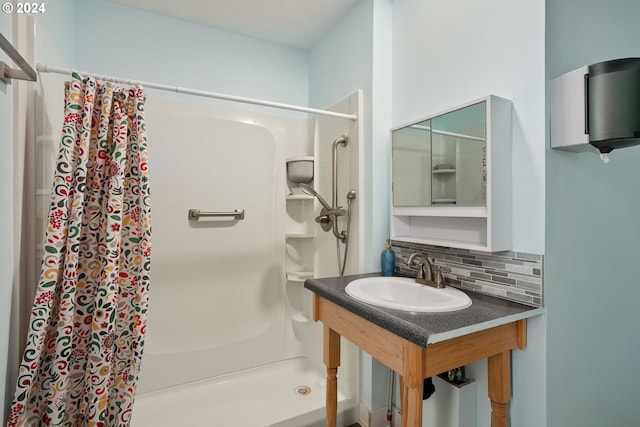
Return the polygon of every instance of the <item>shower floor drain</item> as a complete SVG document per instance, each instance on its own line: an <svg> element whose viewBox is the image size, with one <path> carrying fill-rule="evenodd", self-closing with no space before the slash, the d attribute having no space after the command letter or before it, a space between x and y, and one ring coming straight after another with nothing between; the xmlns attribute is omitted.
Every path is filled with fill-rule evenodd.
<svg viewBox="0 0 640 427"><path fill-rule="evenodd" d="M303 385L304 386L298 386L294 388L294 393L301 396L305 396L310 394L311 392L311 388Z"/></svg>

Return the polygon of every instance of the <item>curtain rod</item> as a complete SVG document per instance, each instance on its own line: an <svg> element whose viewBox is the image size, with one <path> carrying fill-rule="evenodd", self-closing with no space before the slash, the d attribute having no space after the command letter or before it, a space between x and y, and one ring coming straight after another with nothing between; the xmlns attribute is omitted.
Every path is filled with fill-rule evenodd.
<svg viewBox="0 0 640 427"><path fill-rule="evenodd" d="M0 32L0 47L21 69L16 69L8 67L4 62L0 61L0 79L6 82L10 82L12 79L16 79L30 81L36 81L37 77L36 73L30 65L7 39Z"/></svg>
<svg viewBox="0 0 640 427"><path fill-rule="evenodd" d="M181 87L141 81L105 75L54 67L38 63L36 68L40 72L71 75L73 71L83 76L90 76L100 80L108 81L130 85L141 85L145 87L192 95L219 99L283 109L309 113L353 120L358 120L356 115L342 113L287 104L263 100L218 93L185 88Z"/></svg>

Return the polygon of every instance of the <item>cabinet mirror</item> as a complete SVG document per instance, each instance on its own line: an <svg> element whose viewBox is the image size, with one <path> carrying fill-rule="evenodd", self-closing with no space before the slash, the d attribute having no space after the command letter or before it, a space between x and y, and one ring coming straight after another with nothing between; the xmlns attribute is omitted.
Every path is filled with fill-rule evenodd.
<svg viewBox="0 0 640 427"><path fill-rule="evenodd" d="M446 205L467 206L486 206L486 100L392 130L392 173L393 205L400 207L417 207Z"/></svg>

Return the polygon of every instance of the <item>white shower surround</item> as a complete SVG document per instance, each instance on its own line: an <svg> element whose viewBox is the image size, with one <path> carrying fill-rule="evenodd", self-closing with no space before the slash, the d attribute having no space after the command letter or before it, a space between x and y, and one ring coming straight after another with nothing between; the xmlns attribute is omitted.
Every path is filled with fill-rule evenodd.
<svg viewBox="0 0 640 427"><path fill-rule="evenodd" d="M286 157L316 153L316 186L329 198L331 167L324 164L331 151L331 142L343 132L351 135L350 148L341 156L341 187L359 188L357 161L360 155L359 123L335 118L299 119L150 98L146 107L150 156L150 175L152 190L153 239L151 301L142 369L138 389L139 414L134 410L133 426L166 425L161 408L180 412L185 398L209 389L217 408L231 408L238 399L265 399L286 425L288 419L304 419L309 426L324 419L324 371L322 363L322 327L311 320L311 296L301 283L286 282L285 272L286 194ZM351 422L357 400L357 349L344 343L340 388L347 422ZM318 227L314 250L316 277L337 275L335 243L330 233L323 233ZM259 392L275 385L274 375L281 376L283 381L316 379L312 395L304 406L295 403L301 397L291 393L274 400ZM191 208L209 211L245 209L245 219L235 222L188 221L186 211ZM243 425L242 416L217 425L211 418L211 407L201 406L201 425L248 427L261 425L252 420ZM347 271L356 272L360 263L360 238L352 240ZM339 104L337 110L358 113L359 93ZM358 236L359 213L358 198L354 208L352 231ZM254 390L254 397L241 396L248 390ZM340 189L338 194L342 200L347 192Z"/></svg>

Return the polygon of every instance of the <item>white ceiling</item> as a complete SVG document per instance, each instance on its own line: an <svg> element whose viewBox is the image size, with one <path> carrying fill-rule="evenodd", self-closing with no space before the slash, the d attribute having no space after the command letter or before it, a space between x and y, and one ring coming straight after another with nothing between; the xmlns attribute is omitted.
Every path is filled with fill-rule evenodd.
<svg viewBox="0 0 640 427"><path fill-rule="evenodd" d="M301 49L308 49L326 33L359 0L110 0L113 2L127 6L181 19L219 29Z"/></svg>

